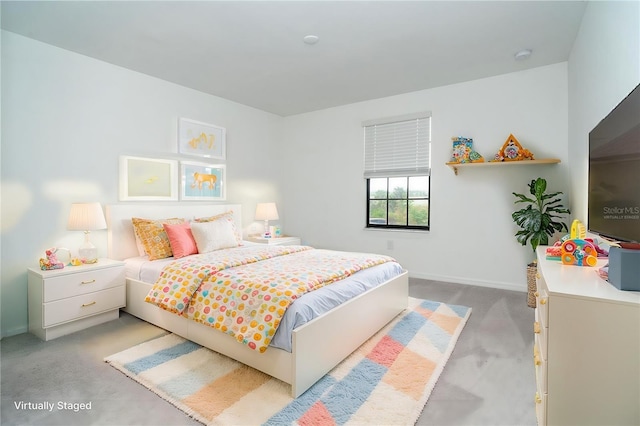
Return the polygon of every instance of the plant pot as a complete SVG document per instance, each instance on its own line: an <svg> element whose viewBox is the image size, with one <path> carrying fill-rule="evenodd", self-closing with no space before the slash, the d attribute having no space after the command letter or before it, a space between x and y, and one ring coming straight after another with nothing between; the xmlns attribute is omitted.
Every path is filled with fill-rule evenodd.
<svg viewBox="0 0 640 426"><path fill-rule="evenodd" d="M533 262L527 265L527 289L528 287L527 296L527 305L532 308L536 308L536 298L537 286L536 282L537 268L537 262Z"/></svg>

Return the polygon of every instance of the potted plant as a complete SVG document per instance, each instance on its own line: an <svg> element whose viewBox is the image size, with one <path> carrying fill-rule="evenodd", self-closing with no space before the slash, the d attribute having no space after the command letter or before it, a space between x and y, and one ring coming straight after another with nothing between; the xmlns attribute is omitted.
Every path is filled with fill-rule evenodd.
<svg viewBox="0 0 640 426"><path fill-rule="evenodd" d="M568 231L567 225L557 219L562 219L563 215L570 214L570 210L564 207L561 200L558 196L563 192L546 193L547 183L544 178L537 178L528 185L531 197L512 192L517 199L513 204L526 203L526 207L512 213L512 219L521 229L515 234L517 241L524 246L529 242L534 253L538 245L548 245L549 239L557 231ZM536 261L528 265L527 273L528 289L528 303L529 307L535 307L535 296L536 286L535 282L536 268Z"/></svg>

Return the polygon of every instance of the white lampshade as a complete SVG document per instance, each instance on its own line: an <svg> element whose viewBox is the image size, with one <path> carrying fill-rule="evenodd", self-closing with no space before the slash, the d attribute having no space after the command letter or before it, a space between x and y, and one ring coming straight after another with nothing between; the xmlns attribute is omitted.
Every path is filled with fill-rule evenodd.
<svg viewBox="0 0 640 426"><path fill-rule="evenodd" d="M274 202L268 203L258 203L256 208L255 219L258 220L275 220L279 219L277 208Z"/></svg>
<svg viewBox="0 0 640 426"><path fill-rule="evenodd" d="M68 221L68 229L84 231L85 235L85 241L79 248L79 257L86 263L95 263L97 260L97 248L91 243L89 238L91 230L107 229L106 221L100 203L72 203Z"/></svg>
<svg viewBox="0 0 640 426"><path fill-rule="evenodd" d="M93 230L106 229L107 227L106 221L100 203L72 203L68 221L68 230L90 231Z"/></svg>

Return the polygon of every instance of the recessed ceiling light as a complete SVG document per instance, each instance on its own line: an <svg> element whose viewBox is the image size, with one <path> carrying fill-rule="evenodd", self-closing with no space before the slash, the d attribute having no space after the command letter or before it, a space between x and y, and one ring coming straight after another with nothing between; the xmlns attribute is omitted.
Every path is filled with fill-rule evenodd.
<svg viewBox="0 0 640 426"><path fill-rule="evenodd" d="M532 50L530 49L523 49L515 54L514 56L516 60L524 60L530 57L532 53Z"/></svg>
<svg viewBox="0 0 640 426"><path fill-rule="evenodd" d="M315 44L319 41L319 37L315 35L306 35L303 39L304 43L311 45Z"/></svg>

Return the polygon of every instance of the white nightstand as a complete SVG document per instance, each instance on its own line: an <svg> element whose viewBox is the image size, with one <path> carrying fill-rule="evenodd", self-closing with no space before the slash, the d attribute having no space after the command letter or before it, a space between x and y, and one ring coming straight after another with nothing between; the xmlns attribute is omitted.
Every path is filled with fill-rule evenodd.
<svg viewBox="0 0 640 426"><path fill-rule="evenodd" d="M49 340L118 318L120 308L126 306L125 268L123 262L107 259L99 259L98 263L78 266L66 266L62 269L45 271L35 268L28 268L28 293L29 331L44 340Z"/></svg>
<svg viewBox="0 0 640 426"><path fill-rule="evenodd" d="M248 237L247 240L251 242L272 245L300 245L302 240L298 237L284 236L280 237L268 238L269 239L258 237Z"/></svg>

